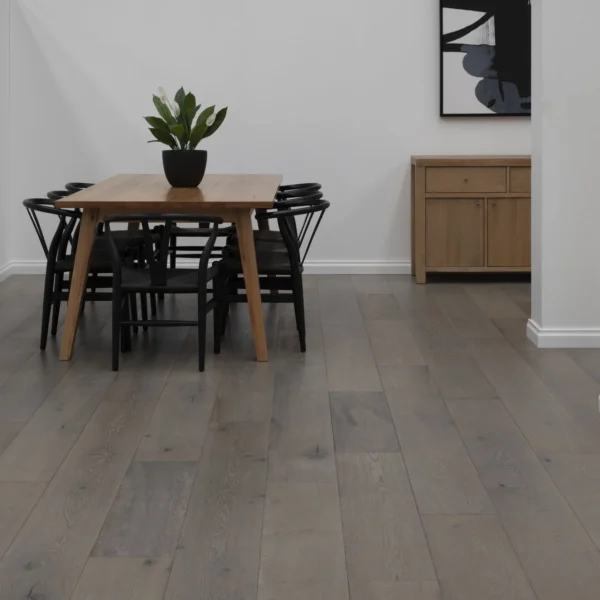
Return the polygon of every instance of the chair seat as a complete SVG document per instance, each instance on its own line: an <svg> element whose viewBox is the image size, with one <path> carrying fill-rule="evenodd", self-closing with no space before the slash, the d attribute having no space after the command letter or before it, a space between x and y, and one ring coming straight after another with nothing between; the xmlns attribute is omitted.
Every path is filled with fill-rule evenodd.
<svg viewBox="0 0 600 600"><path fill-rule="evenodd" d="M149 268L141 269L133 269L125 266L122 270L122 290L128 292L135 292L152 291L168 293L193 293L198 291L198 279L199 273L197 269L189 269L179 268L166 270L166 280L165 285L160 285L156 286L152 284L150 272ZM219 263L215 263L207 270L207 281L211 281L217 275L219 268Z"/></svg>
<svg viewBox="0 0 600 600"><path fill-rule="evenodd" d="M174 225L171 230L171 234L177 237L208 237L212 232L211 228L191 227L182 227ZM225 237L231 235L236 229L232 226L228 227L220 228L217 235L219 237Z"/></svg>
<svg viewBox="0 0 600 600"><path fill-rule="evenodd" d="M257 264L259 275L291 275L291 270L290 261L286 252L263 252L257 251ZM241 274L243 270L237 249L228 249L227 256L224 257L223 266L227 272Z"/></svg>

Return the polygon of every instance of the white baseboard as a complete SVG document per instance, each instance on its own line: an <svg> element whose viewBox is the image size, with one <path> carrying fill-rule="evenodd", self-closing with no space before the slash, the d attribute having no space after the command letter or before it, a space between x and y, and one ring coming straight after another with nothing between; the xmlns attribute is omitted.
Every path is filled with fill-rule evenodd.
<svg viewBox="0 0 600 600"><path fill-rule="evenodd" d="M527 326L527 337L539 348L600 348L600 329L587 328L583 329L551 328L542 328L534 321L530 319Z"/></svg>
<svg viewBox="0 0 600 600"><path fill-rule="evenodd" d="M305 274L333 275L351 274L386 274L411 275L411 261L306 261L305 266ZM12 261L0 268L0 281L12 275L35 274L45 274L46 260L31 260L29 261ZM197 266L198 260L182 260L181 264L188 266Z"/></svg>

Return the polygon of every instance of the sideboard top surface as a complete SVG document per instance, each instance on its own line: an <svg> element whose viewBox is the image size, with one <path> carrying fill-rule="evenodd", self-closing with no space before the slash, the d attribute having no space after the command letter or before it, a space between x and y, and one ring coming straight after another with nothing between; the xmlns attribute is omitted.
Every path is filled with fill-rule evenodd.
<svg viewBox="0 0 600 600"><path fill-rule="evenodd" d="M411 161L412 165L419 167L470 166L516 166L527 167L531 166L531 156L527 155L416 155L411 157Z"/></svg>

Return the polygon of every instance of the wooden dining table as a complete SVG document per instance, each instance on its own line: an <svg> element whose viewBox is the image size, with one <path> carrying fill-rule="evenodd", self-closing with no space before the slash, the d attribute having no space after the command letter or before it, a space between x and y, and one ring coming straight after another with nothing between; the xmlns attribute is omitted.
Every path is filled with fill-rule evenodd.
<svg viewBox="0 0 600 600"><path fill-rule="evenodd" d="M98 225L106 216L117 214L192 214L218 216L226 222L235 224L238 240L257 360L261 362L268 362L268 354L251 216L255 210L272 208L277 191L282 179L282 175L206 175L198 188L171 188L164 175L124 174L117 175L56 202L57 207L83 210L70 289L66 319L62 335L60 356L61 360L68 361L72 356L83 297L86 290L89 264Z"/></svg>

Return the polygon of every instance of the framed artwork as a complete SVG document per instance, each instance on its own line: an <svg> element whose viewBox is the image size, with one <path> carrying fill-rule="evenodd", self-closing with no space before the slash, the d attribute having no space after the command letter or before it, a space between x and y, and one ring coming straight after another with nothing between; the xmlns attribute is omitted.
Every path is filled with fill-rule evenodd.
<svg viewBox="0 0 600 600"><path fill-rule="evenodd" d="M460 116L531 116L531 11L530 0L440 0L441 48L440 65L441 73L440 114L445 117Z"/></svg>

